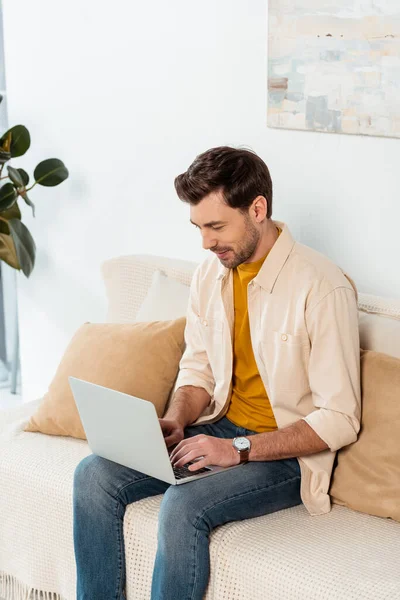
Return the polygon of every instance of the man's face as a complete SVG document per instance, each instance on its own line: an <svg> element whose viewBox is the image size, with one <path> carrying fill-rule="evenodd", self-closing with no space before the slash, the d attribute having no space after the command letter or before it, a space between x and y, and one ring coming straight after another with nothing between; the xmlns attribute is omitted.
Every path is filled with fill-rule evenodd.
<svg viewBox="0 0 400 600"><path fill-rule="evenodd" d="M221 263L228 268L234 268L250 259L256 250L261 234L247 212L243 213L237 209L233 209L225 203L220 192L213 192L201 200L198 205L190 205L190 219L193 224L200 229L203 240L203 248L208 249L216 253Z"/></svg>

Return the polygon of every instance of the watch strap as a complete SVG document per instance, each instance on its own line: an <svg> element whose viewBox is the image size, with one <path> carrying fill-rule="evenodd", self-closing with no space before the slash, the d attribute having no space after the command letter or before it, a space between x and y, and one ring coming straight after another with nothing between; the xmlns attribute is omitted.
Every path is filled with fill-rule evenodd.
<svg viewBox="0 0 400 600"><path fill-rule="evenodd" d="M244 462L248 462L249 458L249 451L248 449L246 450L238 451L240 459L240 464Z"/></svg>

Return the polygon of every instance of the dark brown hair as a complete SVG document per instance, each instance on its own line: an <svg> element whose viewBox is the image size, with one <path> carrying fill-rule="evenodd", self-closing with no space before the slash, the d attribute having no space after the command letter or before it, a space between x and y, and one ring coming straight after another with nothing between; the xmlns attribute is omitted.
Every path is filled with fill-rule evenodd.
<svg viewBox="0 0 400 600"><path fill-rule="evenodd" d="M251 150L241 149L225 146L212 148L197 156L186 172L179 175L175 178L175 188L178 196L182 201L195 205L211 192L221 191L226 202L229 206L245 212L257 196L262 195L267 199L267 218L271 218L272 212L273 188L270 174L267 166L261 158Z"/></svg>

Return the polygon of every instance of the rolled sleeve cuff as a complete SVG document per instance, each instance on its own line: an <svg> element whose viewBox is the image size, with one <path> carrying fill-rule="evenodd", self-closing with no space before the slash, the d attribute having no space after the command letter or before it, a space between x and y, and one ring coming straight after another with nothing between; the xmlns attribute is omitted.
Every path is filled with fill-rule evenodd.
<svg viewBox="0 0 400 600"><path fill-rule="evenodd" d="M214 393L215 384L204 379L198 374L194 372L189 370L181 369L178 375L174 388L176 390L180 387L187 386L191 386L203 388L208 394L212 397Z"/></svg>
<svg viewBox="0 0 400 600"><path fill-rule="evenodd" d="M356 441L359 428L359 424L347 415L334 411L320 408L303 418L315 432L329 447L333 453L343 447Z"/></svg>

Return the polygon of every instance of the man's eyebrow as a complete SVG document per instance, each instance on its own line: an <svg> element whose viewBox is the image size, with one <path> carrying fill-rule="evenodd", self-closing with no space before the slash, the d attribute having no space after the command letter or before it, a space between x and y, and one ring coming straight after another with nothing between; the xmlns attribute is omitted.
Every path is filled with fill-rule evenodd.
<svg viewBox="0 0 400 600"><path fill-rule="evenodd" d="M226 222L222 221L212 221L207 223L206 224L205 222L204 227L211 227L217 225L226 224ZM190 221L193 225L198 226L197 224L190 219Z"/></svg>

